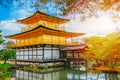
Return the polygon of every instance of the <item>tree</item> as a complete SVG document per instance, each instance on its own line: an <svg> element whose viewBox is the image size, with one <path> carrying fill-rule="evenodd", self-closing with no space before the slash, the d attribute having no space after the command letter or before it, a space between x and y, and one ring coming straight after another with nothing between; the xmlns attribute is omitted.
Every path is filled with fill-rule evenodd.
<svg viewBox="0 0 120 80"><path fill-rule="evenodd" d="M91 7L94 8L92 6L93 4L97 6L95 7L98 7L104 10L107 10L113 6L120 2L119 0L30 0L32 1L26 0L1 0L0 5L3 7L10 8L16 6L20 7L21 6L31 5L29 6L34 7L40 8L43 4L46 4L50 2L53 2L59 5L64 5L62 4L66 5L67 9L68 12L73 10L76 11L81 7L81 8L88 9ZM26 4L24 3L29 3L28 2L32 4ZM117 9L119 7L118 5Z"/></svg>
<svg viewBox="0 0 120 80"><path fill-rule="evenodd" d="M88 50L87 48L86 53L88 53L88 55L91 55L92 53L93 57L91 56L93 58L97 60L105 60L107 55L106 56L102 56L104 52L105 54L106 52L107 51L103 49L106 48L106 45L103 43L108 40L107 39L103 37L95 36L94 36L90 38L85 40L85 41L88 46Z"/></svg>
<svg viewBox="0 0 120 80"><path fill-rule="evenodd" d="M12 41L5 42L5 40L3 38L1 33L2 31L0 29L0 45L2 45L6 47L2 47L4 48L0 50L0 59L5 60L4 63L6 63L6 60L10 59L14 57L16 52L14 49L11 49L11 45L14 44Z"/></svg>
<svg viewBox="0 0 120 80"><path fill-rule="evenodd" d="M4 43L4 48L0 51L1 53L1 59L4 60L4 64L5 64L7 60L14 58L16 54L16 50L11 48L16 44L12 41L8 41Z"/></svg>
<svg viewBox="0 0 120 80"><path fill-rule="evenodd" d="M8 40L8 41L4 43L5 48L11 48L15 46L15 43L12 41Z"/></svg>
<svg viewBox="0 0 120 80"><path fill-rule="evenodd" d="M109 42L109 48L108 49L110 54L108 55L108 59L110 62L112 66L116 64L116 63L120 61L120 32L116 32L109 34L106 36L109 40L108 44Z"/></svg>
<svg viewBox="0 0 120 80"><path fill-rule="evenodd" d="M15 54L16 54L16 50L12 49L4 49L0 51L1 53L1 59L4 60L4 65L8 59L14 58Z"/></svg>
<svg viewBox="0 0 120 80"><path fill-rule="evenodd" d="M85 41L88 46L88 48L86 50L84 56L83 54L83 58L84 58L88 60L93 59L97 61L97 63L103 61L101 62L105 61L103 62L107 64L110 63L111 63L112 66L114 64L118 61L120 61L120 32L115 32L110 34L109 34L104 37L100 37L96 36L98 37L95 36L87 39L85 39ZM87 58L86 57L87 55Z"/></svg>
<svg viewBox="0 0 120 80"><path fill-rule="evenodd" d="M0 45L3 44L4 40L5 41L2 36L1 32L3 31L1 29L0 32Z"/></svg>

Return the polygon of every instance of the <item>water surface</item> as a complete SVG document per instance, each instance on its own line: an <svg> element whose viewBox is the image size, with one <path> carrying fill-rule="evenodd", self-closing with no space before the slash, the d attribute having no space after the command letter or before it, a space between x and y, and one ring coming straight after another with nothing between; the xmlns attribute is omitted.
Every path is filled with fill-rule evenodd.
<svg viewBox="0 0 120 80"><path fill-rule="evenodd" d="M12 80L120 80L120 74L114 74L110 73L112 74L104 73L98 73L86 72L88 73L77 70L71 69L73 70L69 69L62 69L58 70L52 69L51 71L47 71L47 70L43 72L35 72L20 70L16 70L15 75L17 77L13 77Z"/></svg>

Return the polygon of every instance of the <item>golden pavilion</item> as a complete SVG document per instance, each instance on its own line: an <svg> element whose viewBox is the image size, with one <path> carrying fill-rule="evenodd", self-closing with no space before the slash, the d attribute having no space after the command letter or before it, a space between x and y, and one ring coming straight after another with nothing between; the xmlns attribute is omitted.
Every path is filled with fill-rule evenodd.
<svg viewBox="0 0 120 80"><path fill-rule="evenodd" d="M62 54L60 54L60 47L63 46L72 45L76 45L76 43L67 43L67 38L71 38L76 37L83 35L83 33L78 33L68 32L62 27L60 25L65 23L69 21L68 19L64 19L48 15L49 14L42 13L38 11L31 16L27 18L20 20L18 20L18 23L24 24L28 25L27 26L21 29L21 33L16 34L8 36L5 37L16 40L16 43L14 48L16 49L16 61L26 61L33 62L31 61L37 62L47 60L58 60L62 59Z"/></svg>

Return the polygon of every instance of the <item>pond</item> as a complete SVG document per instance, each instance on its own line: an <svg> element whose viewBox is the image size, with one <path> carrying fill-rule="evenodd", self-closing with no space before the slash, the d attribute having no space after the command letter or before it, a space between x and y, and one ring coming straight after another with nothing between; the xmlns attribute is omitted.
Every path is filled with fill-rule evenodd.
<svg viewBox="0 0 120 80"><path fill-rule="evenodd" d="M87 73L82 71L71 69L52 69L48 71L47 70L43 72L35 72L20 70L16 70L14 74L15 74L16 77L14 77L10 80L120 80L120 74L116 74L102 73L97 73L87 72Z"/></svg>

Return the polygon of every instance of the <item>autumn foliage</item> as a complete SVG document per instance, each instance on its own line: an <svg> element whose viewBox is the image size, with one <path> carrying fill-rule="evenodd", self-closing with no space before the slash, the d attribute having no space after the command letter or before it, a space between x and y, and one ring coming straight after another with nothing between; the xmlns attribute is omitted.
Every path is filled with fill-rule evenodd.
<svg viewBox="0 0 120 80"><path fill-rule="evenodd" d="M57 7L61 6L63 6L57 9L60 9L63 13L65 15L73 14L73 15L77 13L82 15L81 19L83 20L88 17L94 16L98 17L97 12L98 14L98 10L105 11L109 11L107 10L112 9L114 11L118 11L119 13L120 9L120 0L1 0L0 3L0 7L10 8L17 7L27 7L29 6L31 8L36 8L40 10L41 10L45 9L45 5L48 3L55 3L56 5L56 10L57 8ZM114 7L115 6L117 7ZM55 12L56 14L56 11Z"/></svg>
<svg viewBox="0 0 120 80"><path fill-rule="evenodd" d="M107 65L111 64L112 68L113 67L118 63L119 63L120 59L120 32L116 32L109 34L103 37L99 36L95 36L85 39L84 39L87 45L88 45L88 49L87 47L86 50L83 56L84 59L89 60L94 60L98 63L101 63L102 62L104 66Z"/></svg>

